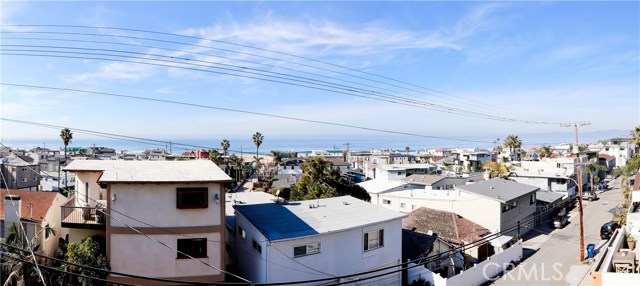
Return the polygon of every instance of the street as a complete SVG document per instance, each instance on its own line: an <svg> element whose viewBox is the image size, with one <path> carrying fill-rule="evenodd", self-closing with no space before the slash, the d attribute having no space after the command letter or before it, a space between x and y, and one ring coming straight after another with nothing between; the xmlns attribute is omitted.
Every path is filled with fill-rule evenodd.
<svg viewBox="0 0 640 286"><path fill-rule="evenodd" d="M513 269L495 281L493 285L591 285L590 271L592 264L579 262L579 215L577 207L570 212L570 223L561 229L546 228L541 230L536 229L525 235L525 240L523 244L529 253L535 251L532 255L522 261ZM623 201L620 186L620 178L609 182L609 190L597 193L600 199L591 202L583 201L584 209L584 247L593 242L596 247L596 259L599 249L606 243L599 236L600 227L606 222L611 221L613 217L612 209ZM588 253L585 249L585 259Z"/></svg>

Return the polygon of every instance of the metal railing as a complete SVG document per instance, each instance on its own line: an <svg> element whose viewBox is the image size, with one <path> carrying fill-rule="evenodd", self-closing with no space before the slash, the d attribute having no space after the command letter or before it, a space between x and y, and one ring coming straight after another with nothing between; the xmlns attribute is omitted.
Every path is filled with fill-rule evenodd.
<svg viewBox="0 0 640 286"><path fill-rule="evenodd" d="M104 214L105 208L87 207L79 207L64 205L66 206L61 206L61 218L63 224L76 224L99 225L105 225L106 219L105 212Z"/></svg>

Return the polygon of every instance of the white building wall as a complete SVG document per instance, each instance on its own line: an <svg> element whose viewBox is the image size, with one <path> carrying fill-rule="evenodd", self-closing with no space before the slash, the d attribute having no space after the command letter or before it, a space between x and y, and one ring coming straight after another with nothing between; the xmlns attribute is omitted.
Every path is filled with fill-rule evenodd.
<svg viewBox="0 0 640 286"><path fill-rule="evenodd" d="M41 229L45 227L48 223L51 228L55 229L56 235L50 235L49 238L45 238L46 236L43 230L41 236L42 245L42 249L47 256L54 256L55 252L58 248L58 238L63 238L69 233L69 229L60 227L61 225L61 206L65 204L69 199L58 193L53 201L41 224Z"/></svg>
<svg viewBox="0 0 640 286"><path fill-rule="evenodd" d="M111 200L110 207L137 219L158 227L180 227L213 226L222 224L221 209L225 199L220 192L221 184L215 183L167 184L112 184L109 191L111 197L116 196L116 200ZM177 198L177 191L178 187L208 187L208 207L195 209L180 209L176 208ZM112 212L118 220L108 216L111 227L127 227L121 221L131 226L138 227L147 227L149 226ZM215 200L216 195L220 198L217 204Z"/></svg>
<svg viewBox="0 0 640 286"><path fill-rule="evenodd" d="M190 237L207 239L207 257L194 259L186 258L177 259L177 251L168 248L144 236L136 234L111 234L111 243L110 260L111 270L115 272L134 273L141 276L160 277L182 277L212 275L217 275L221 272L201 263L201 262L220 267L221 255L221 250L220 243L223 239L221 233L195 233L189 235ZM167 245L174 249L177 249L177 240L186 238L180 235L168 234L166 235L149 235L150 237Z"/></svg>
<svg viewBox="0 0 640 286"><path fill-rule="evenodd" d="M492 231L498 231L501 226L501 207L500 203L496 201L462 192L458 195L456 190L446 191L439 190L433 191L427 190L425 191L437 194L429 199L419 197L417 193L425 190L419 190L413 189L416 193L415 197L406 197L394 196L393 193L379 195L379 205L400 212L407 213L421 207L425 207L445 211L454 212L473 222L482 226ZM390 204L385 204L385 200L389 200ZM407 193L412 191L403 191Z"/></svg>
<svg viewBox="0 0 640 286"><path fill-rule="evenodd" d="M248 223L244 217L237 215L237 226L246 230L247 234L245 242L240 238L237 229L236 234L239 273L253 282L260 283L286 282L290 281L316 279L350 274L398 264L400 263L402 250L401 241L401 220L397 220L355 229L288 240L277 241L270 243L266 242L264 236ZM384 246L365 252L363 244L363 236L365 232L374 231L384 228ZM320 241L320 253L293 258L293 247ZM399 271L398 273L373 279L366 283L373 283L384 280L391 285L399 285L401 278ZM254 238L263 247L261 256L252 246ZM320 285L325 283L307 284L310 285Z"/></svg>
<svg viewBox="0 0 640 286"><path fill-rule="evenodd" d="M98 200L100 195L100 187L97 182L102 173L101 171L97 172L76 172L75 188L75 192L76 206L85 206L85 204L89 204L90 206L95 207L96 203L95 199ZM86 183L88 183L89 189L89 198L86 197ZM107 194L103 194L103 196Z"/></svg>

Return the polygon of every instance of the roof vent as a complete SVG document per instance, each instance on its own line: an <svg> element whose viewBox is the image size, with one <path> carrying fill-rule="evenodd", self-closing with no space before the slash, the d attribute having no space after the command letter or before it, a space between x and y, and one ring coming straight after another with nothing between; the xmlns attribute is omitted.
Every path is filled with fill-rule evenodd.
<svg viewBox="0 0 640 286"><path fill-rule="evenodd" d="M350 205L349 202L344 201L343 204L344 205Z"/></svg>
<svg viewBox="0 0 640 286"><path fill-rule="evenodd" d="M496 189L491 185L488 187L491 189Z"/></svg>

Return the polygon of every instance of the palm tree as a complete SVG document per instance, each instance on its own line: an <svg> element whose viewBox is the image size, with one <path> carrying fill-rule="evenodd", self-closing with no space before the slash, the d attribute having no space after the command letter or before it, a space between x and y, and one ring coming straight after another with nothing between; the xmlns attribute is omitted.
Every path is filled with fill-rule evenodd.
<svg viewBox="0 0 640 286"><path fill-rule="evenodd" d="M67 147L73 138L73 133L67 128L65 128L61 130L60 134L60 138L62 139L64 146L64 150L65 166L67 163ZM68 183L67 178L67 171L65 171L65 193L67 188ZM60 190L60 186L58 185L58 189ZM61 180L57 180L59 185L59 181Z"/></svg>
<svg viewBox="0 0 640 286"><path fill-rule="evenodd" d="M3 246L2 249L6 258L9 258L4 263L10 271L3 286L12 285L13 277L24 282L26 278L39 278L34 266L31 266L35 263L34 256L29 252L18 250L16 248L24 249L29 248L35 253L43 254L39 251L40 245L40 240L39 236L43 232L45 232L47 237L51 235L56 235L56 230L48 225L48 224L35 235L33 237L29 243L22 236L15 223L12 223L9 228L4 243L9 246ZM10 246L15 248L8 247Z"/></svg>
<svg viewBox="0 0 640 286"><path fill-rule="evenodd" d="M584 168L582 168L582 171L587 172L589 172L588 173L590 177L590 184L592 192L594 192L595 191L594 186L594 173L601 171L604 171L609 170L604 166L599 164L596 158L595 158L591 160L590 160Z"/></svg>
<svg viewBox="0 0 640 286"><path fill-rule="evenodd" d="M509 148L512 162L514 160L515 152L516 151L522 146L522 142L519 138L518 135L513 135L513 134L507 136L504 141L504 146L505 148Z"/></svg>
<svg viewBox="0 0 640 286"><path fill-rule="evenodd" d="M626 165L620 168L613 171L613 176L622 176L621 182L621 186L623 197L627 198L632 188L629 185L629 180L638 170L640 166L640 153L636 153L627 163Z"/></svg>
<svg viewBox="0 0 640 286"><path fill-rule="evenodd" d="M551 157L552 153L551 146L549 145L542 145L540 148L540 157L544 158L548 158Z"/></svg>
<svg viewBox="0 0 640 286"><path fill-rule="evenodd" d="M239 180L239 176L238 174L241 169L242 165L242 158L234 154L232 154L229 159L230 162L234 165L235 173L235 180L237 181Z"/></svg>
<svg viewBox="0 0 640 286"><path fill-rule="evenodd" d="M510 172L508 168L504 162L500 160L501 161L495 162L488 162L483 165L483 168L488 171L490 171L489 175L489 179L494 178L505 178L509 173Z"/></svg>
<svg viewBox="0 0 640 286"><path fill-rule="evenodd" d="M220 155L219 151L215 150L216 149L213 149L209 150L209 159L217 165L219 165L223 163L223 160Z"/></svg>
<svg viewBox="0 0 640 286"><path fill-rule="evenodd" d="M256 166L256 167L258 171L261 164L260 161L259 152L259 148L260 146L263 142L264 137L260 132L256 132L252 137L252 139L255 146L256 144L256 158L255 156Z"/></svg>
<svg viewBox="0 0 640 286"><path fill-rule="evenodd" d="M630 133L632 139L630 143L635 145L636 149L635 147L636 154L638 150L638 146L640 146L640 125L637 125Z"/></svg>
<svg viewBox="0 0 640 286"><path fill-rule="evenodd" d="M229 164L229 161L227 156L228 154L228 150L230 146L230 144L229 140L225 139L224 138L221 142L221 146L223 150L224 159L226 164L225 173L226 171L228 175Z"/></svg>

